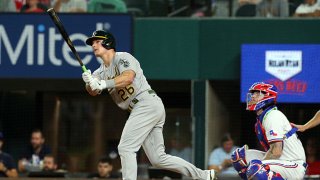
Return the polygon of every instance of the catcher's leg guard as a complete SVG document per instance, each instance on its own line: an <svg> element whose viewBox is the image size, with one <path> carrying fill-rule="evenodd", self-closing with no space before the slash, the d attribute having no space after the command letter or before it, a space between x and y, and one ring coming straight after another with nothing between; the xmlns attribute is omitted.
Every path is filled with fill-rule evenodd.
<svg viewBox="0 0 320 180"><path fill-rule="evenodd" d="M238 148L232 153L231 157L233 164L233 165L235 169L238 173L241 178L243 179L247 179L246 172L248 165L248 164L246 160L246 152L245 152L248 148L248 146L246 145L242 146L244 147Z"/></svg>
<svg viewBox="0 0 320 180"><path fill-rule="evenodd" d="M264 164L259 160L255 159L257 160L254 160L250 161L249 166L246 173L247 177L248 180L284 180L279 173L276 173L270 170L270 168L268 165Z"/></svg>

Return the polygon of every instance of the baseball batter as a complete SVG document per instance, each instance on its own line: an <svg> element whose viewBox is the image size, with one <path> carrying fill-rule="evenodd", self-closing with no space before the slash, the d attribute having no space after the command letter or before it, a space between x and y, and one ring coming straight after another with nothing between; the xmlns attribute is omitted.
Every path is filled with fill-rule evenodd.
<svg viewBox="0 0 320 180"><path fill-rule="evenodd" d="M137 180L137 168L136 153L142 146L152 165L158 167L174 171L193 178L194 179L211 180L216 179L216 173L212 170L202 170L197 168L193 165L180 158L166 154L165 151L163 136L163 126L165 122L165 110L161 100L147 82L139 63L131 54L124 52L116 52L116 42L114 36L109 32L101 30L97 30L87 39L86 44L91 46L96 57L102 58L103 63L99 68L92 73L89 71L83 73L82 78L86 84L86 88L89 94L93 96L99 95L104 90L108 90L113 100L120 108L130 111L130 115L124 127L118 148L121 159L123 178L125 180Z"/></svg>
<svg viewBox="0 0 320 180"><path fill-rule="evenodd" d="M304 150L302 144L292 129L292 127L284 114L280 111L279 111L275 105L277 96L277 88L273 85L260 82L252 84L249 90L247 102L247 110L256 112L257 116L257 120L255 126L255 131L258 139L266 152L255 150L248 150L247 146L238 149L233 153L232 158L234 167L242 178L255 179L303 179L306 168L306 159Z"/></svg>

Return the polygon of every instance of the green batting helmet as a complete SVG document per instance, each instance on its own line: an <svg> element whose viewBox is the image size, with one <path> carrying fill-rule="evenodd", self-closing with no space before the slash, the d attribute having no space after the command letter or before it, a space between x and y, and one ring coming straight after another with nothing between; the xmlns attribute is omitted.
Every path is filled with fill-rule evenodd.
<svg viewBox="0 0 320 180"><path fill-rule="evenodd" d="M107 49L116 49L116 44L114 36L109 32L102 30L97 30L95 31L94 31L91 37L90 37L86 40L86 44L92 46L94 40L98 40L99 39L103 40L101 44L103 44L101 45Z"/></svg>

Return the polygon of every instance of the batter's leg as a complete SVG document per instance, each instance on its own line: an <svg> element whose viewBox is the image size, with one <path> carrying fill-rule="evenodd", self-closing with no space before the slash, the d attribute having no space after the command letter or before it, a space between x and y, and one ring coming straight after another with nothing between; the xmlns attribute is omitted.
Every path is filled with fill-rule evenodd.
<svg viewBox="0 0 320 180"><path fill-rule="evenodd" d="M127 121L123 130L119 145L118 144L118 149L121 160L122 171L123 179L126 180L137 180L137 166L136 153L140 148L142 144L148 135L159 121L162 115L164 108L161 102L145 102L143 101L136 104Z"/></svg>
<svg viewBox="0 0 320 180"><path fill-rule="evenodd" d="M206 180L208 176L208 171L205 171L200 169L196 167L192 164L178 157L172 156L168 154L165 153L165 149L162 130L163 124L164 124L165 114L163 114L162 121L159 122L153 129L147 137L143 143L143 147L146 154L153 166L161 168L166 169L180 173L186 176L191 177L195 179L201 179Z"/></svg>

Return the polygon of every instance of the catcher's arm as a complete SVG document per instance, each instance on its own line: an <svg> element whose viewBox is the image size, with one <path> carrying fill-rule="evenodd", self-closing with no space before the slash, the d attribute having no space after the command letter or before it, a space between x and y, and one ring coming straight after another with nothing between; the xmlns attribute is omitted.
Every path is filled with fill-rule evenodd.
<svg viewBox="0 0 320 180"><path fill-rule="evenodd" d="M274 142L270 144L270 148L269 149L266 153L266 154L263 160L278 159L279 159L282 154L283 146L283 142L281 141L277 142Z"/></svg>

